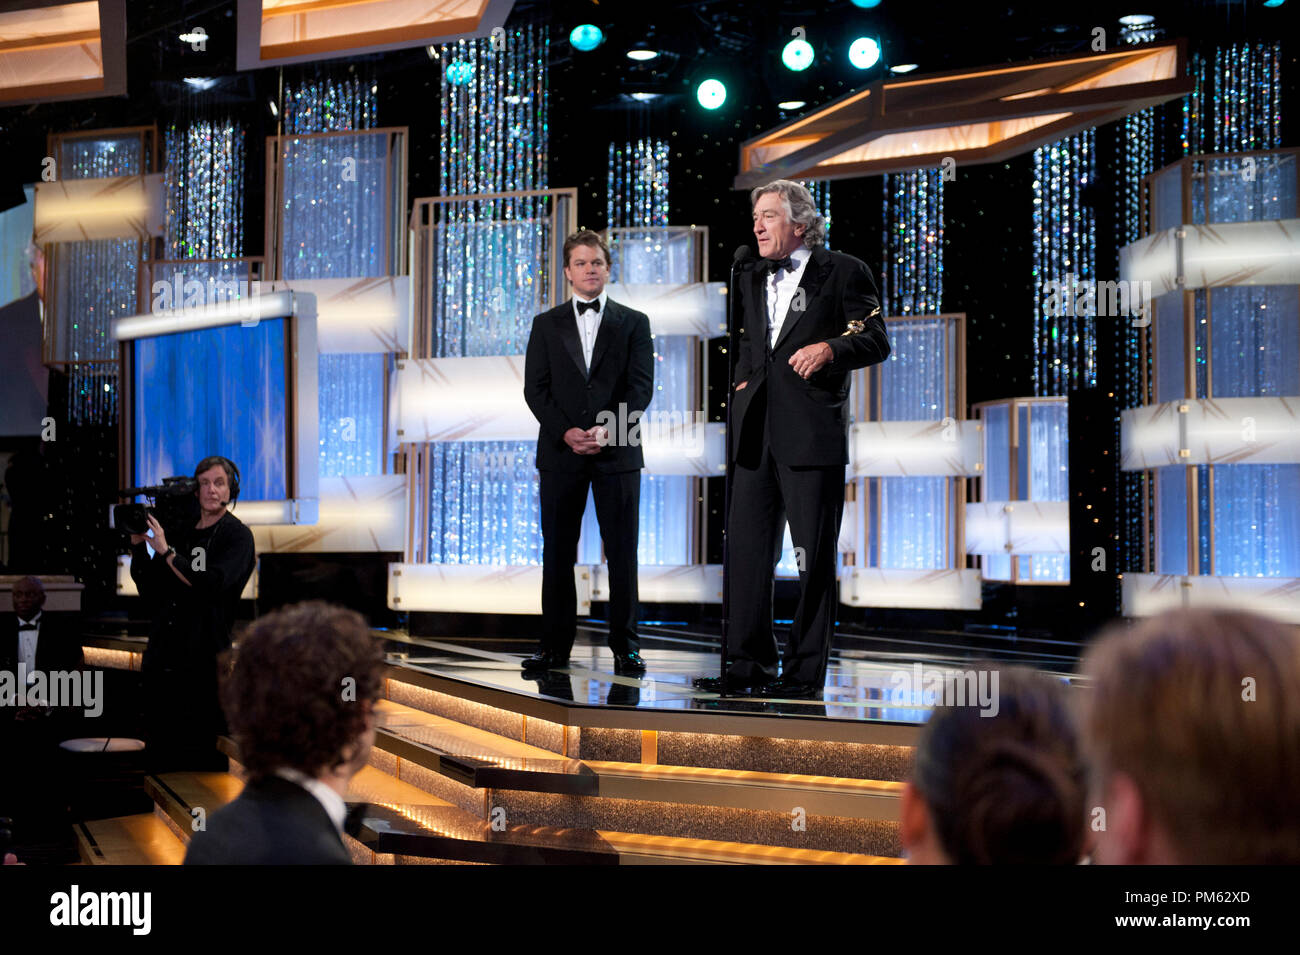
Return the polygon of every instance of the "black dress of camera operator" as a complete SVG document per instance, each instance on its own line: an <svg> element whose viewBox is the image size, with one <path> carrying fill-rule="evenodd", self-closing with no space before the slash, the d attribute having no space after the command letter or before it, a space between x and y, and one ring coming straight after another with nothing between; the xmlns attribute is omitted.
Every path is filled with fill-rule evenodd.
<svg viewBox="0 0 1300 955"><path fill-rule="evenodd" d="M131 574L141 595L151 606L153 618L142 668L144 683L146 733L151 764L156 770L222 768L215 738L226 730L218 698L218 657L231 646L231 634L240 595L255 566L255 551L253 533L226 508L239 494L239 473L234 464L223 456L204 457L195 470L200 515L196 525L165 529L151 513L147 519L152 535L132 534ZM150 559L144 541L156 551Z"/></svg>

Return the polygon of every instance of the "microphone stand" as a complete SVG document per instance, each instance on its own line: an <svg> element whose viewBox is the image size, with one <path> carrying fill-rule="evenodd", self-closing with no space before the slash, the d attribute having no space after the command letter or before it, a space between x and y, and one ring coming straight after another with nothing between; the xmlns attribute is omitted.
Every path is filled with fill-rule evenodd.
<svg viewBox="0 0 1300 955"><path fill-rule="evenodd" d="M722 553L722 578L723 582L721 636L721 697L729 696L729 621L730 613L729 590L729 530L734 457L731 451L733 438L731 420L732 407L734 396L734 369L737 340L735 315L736 303L736 278L738 269L752 258L747 246L742 246L734 257L730 272L728 293L727 320L728 347L727 378L728 387L725 420L724 523Z"/></svg>

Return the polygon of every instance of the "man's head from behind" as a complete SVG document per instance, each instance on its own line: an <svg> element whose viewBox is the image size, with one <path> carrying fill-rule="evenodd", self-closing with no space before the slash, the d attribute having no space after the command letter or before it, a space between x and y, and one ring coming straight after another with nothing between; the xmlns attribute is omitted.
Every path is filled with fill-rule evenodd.
<svg viewBox="0 0 1300 955"><path fill-rule="evenodd" d="M295 769L309 776L351 776L366 764L374 733L372 707L381 689L382 655L363 618L355 612L320 601L292 605L258 619L237 643L233 665L222 684L222 702L250 779L266 776L281 768Z"/></svg>
<svg viewBox="0 0 1300 955"><path fill-rule="evenodd" d="M1076 864L1085 853L1085 773L1063 686L1056 679L1021 667L997 668L997 710L993 716L975 705L936 706L918 741L913 777L904 790L900 811L900 837L912 862L924 864Z"/></svg>
<svg viewBox="0 0 1300 955"><path fill-rule="evenodd" d="M1129 629L1113 628L1085 655L1084 670L1094 682L1083 698L1083 737L1093 776L1093 804L1105 810L1105 829L1098 832L1097 862L1123 864L1223 864L1300 863L1300 640L1296 629L1253 614L1227 609L1172 612L1145 620Z"/></svg>
<svg viewBox="0 0 1300 955"><path fill-rule="evenodd" d="M566 277L571 284L575 295L587 300L594 299L602 293L610 278L610 252L604 240L594 231L583 229L568 236L563 247Z"/></svg>

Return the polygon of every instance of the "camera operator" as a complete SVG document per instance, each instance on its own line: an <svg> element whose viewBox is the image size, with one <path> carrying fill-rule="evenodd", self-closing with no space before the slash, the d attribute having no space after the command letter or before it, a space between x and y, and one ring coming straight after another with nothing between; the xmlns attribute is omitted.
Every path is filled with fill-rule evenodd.
<svg viewBox="0 0 1300 955"><path fill-rule="evenodd" d="M142 597L152 605L153 618L142 668L144 682L146 731L152 769L221 769L223 760L216 751L216 736L226 730L217 695L219 655L231 647L231 634L239 597L256 564L253 533L226 508L239 495L239 472L233 462L219 455L204 458L195 469L199 515L196 525L165 529L151 513L147 518L152 535L132 534L131 574ZM145 541L156 551L150 559Z"/></svg>

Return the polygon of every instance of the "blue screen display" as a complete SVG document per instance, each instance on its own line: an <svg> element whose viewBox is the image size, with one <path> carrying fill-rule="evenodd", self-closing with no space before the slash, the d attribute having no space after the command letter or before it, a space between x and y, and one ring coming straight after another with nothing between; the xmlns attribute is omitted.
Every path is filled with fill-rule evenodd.
<svg viewBox="0 0 1300 955"><path fill-rule="evenodd" d="M231 325L138 340L134 343L134 444L135 484L153 486L169 475L191 476L197 463L208 455L223 455L234 461L240 471L242 500L284 500L288 495L287 452L287 320L271 319L248 325Z"/></svg>

